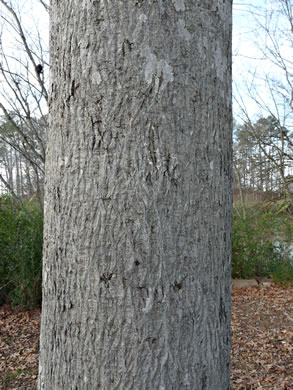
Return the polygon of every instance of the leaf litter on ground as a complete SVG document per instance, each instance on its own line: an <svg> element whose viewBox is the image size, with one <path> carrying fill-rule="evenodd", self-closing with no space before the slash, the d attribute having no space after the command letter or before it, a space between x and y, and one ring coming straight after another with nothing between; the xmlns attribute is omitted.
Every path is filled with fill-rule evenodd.
<svg viewBox="0 0 293 390"><path fill-rule="evenodd" d="M231 365L231 390L249 390L255 389L286 390L293 389L293 287L284 287L274 284L269 287L251 287L243 289L234 289L232 295L232 342Z"/></svg>
<svg viewBox="0 0 293 390"><path fill-rule="evenodd" d="M286 390L293 389L293 287L285 287L274 284L268 287L264 286L233 289L232 296L232 320L231 385L231 390L259 390L263 389L278 390ZM7 305L0 307L0 390L7 390L21 389L30 390L35 390L38 370L39 334L40 324L40 309L35 309L28 311L14 311Z"/></svg>

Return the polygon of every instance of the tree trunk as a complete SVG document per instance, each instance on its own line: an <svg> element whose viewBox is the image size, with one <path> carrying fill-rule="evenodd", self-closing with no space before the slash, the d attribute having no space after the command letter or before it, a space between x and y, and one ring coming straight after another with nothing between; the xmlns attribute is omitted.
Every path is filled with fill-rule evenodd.
<svg viewBox="0 0 293 390"><path fill-rule="evenodd" d="M229 388L230 320L231 182L232 172L231 149L231 1L206 0L198 2L184 0L162 1L88 1L71 0L69 5L64 1L53 0L51 7L51 75L50 123L46 166L45 228L41 341L39 389L168 390L191 389L223 390Z"/></svg>

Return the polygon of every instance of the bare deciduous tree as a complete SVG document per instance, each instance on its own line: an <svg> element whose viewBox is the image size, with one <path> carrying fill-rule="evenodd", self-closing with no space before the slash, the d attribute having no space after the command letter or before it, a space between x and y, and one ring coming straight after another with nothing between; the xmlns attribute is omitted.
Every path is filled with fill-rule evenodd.
<svg viewBox="0 0 293 390"><path fill-rule="evenodd" d="M0 45L0 81L1 85L0 100L0 111L2 111L2 119L0 125L0 140L2 145L15 151L15 159L19 160L15 173L21 174L25 171L31 175L30 181L36 183L31 190L38 193L43 189L38 185L43 182L45 155L45 147L47 123L47 108L48 94L47 90L48 68L48 59L47 43L43 38L38 26L33 26L33 18L31 17L29 26L21 10L17 8L17 2L0 0L0 4L2 25ZM17 193L20 191L15 188L16 182L10 182L8 189L13 192ZM5 179L2 172L0 177L1 181L7 184L10 180ZM42 66L45 71L37 72L38 66ZM46 2L42 1L42 7L46 7ZM18 195L23 194L23 188Z"/></svg>
<svg viewBox="0 0 293 390"><path fill-rule="evenodd" d="M293 5L289 0L266 1L266 8L256 7L254 3L246 7L255 30L248 36L254 37L256 54L249 71L245 76L246 81L239 85L235 85L235 99L239 108L238 113L248 132L248 136L254 138L254 144L258 146L263 157L262 165L272 166L279 172L274 177L278 180L271 186L281 191L285 190L290 198L292 198L289 189L289 181L293 166L293 156L292 151L293 141L292 137L293 121L293 64L292 59L293 37L292 21ZM273 118L275 133L273 137L266 134L267 127L260 124L266 118ZM245 94L259 110L258 120L252 118ZM249 58L243 52L237 54Z"/></svg>

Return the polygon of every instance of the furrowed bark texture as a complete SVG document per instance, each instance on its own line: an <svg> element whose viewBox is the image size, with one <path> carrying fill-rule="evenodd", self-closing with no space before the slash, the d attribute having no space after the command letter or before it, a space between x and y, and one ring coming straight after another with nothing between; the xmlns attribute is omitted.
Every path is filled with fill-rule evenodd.
<svg viewBox="0 0 293 390"><path fill-rule="evenodd" d="M229 388L230 318L231 146L231 1L226 0L139 0L107 1L53 0L51 6L51 91L46 178L44 264L39 390L94 390L173 390L221 390Z"/></svg>

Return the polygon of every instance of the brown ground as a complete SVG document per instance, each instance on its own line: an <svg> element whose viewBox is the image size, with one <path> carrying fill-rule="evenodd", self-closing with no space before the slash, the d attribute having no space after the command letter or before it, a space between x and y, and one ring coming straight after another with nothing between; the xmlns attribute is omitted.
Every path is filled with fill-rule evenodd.
<svg viewBox="0 0 293 390"><path fill-rule="evenodd" d="M37 377L38 367L39 333L40 319L40 310L36 309L28 312L13 312L9 306L2 306L0 309L0 390L14 389L31 390L36 388L35 382Z"/></svg>
<svg viewBox="0 0 293 390"><path fill-rule="evenodd" d="M233 290L232 335L233 339L231 371L231 390L248 390L257 389L285 390L293 389L293 287L284 288L276 285L268 287L252 287ZM3 306L0 310L0 390L15 389L32 390L36 388L36 384L38 360L38 348L40 311L36 309L29 312L13 312L9 306Z"/></svg>
<svg viewBox="0 0 293 390"><path fill-rule="evenodd" d="M233 341L231 363L231 389L236 390L255 389L286 390L293 389L293 287L283 288L279 286L273 285L269 287L253 287L233 290L232 323L232 337Z"/></svg>

